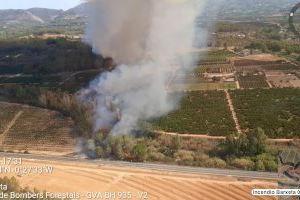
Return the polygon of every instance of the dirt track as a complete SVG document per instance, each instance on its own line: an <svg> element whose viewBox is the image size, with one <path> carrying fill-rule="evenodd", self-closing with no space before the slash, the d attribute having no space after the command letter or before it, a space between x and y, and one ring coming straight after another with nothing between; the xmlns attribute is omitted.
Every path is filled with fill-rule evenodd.
<svg viewBox="0 0 300 200"><path fill-rule="evenodd" d="M239 181L234 178L206 176L191 174L186 174L163 172L127 168L123 168L104 166L99 166L92 164L67 163L52 161L35 161L25 160L22 166L34 166L51 165L55 168L53 174L35 175L31 174L17 177L20 182L25 186L35 187L40 190L46 190L50 192L80 192L84 194L87 192L132 192L133 195L137 195L140 192L147 192L149 199L179 199L190 200L194 199L213 200L233 200L254 199L250 192L254 188L275 188L277 183L261 181L245 182ZM275 198L263 198L258 199L273 199ZM10 174L10 176L15 175L16 174Z"/></svg>

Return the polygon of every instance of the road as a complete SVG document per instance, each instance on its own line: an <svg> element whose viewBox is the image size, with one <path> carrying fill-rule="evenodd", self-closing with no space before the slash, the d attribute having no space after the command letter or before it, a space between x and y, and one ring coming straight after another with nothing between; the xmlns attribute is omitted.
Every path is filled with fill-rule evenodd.
<svg viewBox="0 0 300 200"><path fill-rule="evenodd" d="M141 169L150 170L155 170L169 172L187 173L204 175L225 176L241 178L259 179L274 180L278 179L277 173L261 172L238 170L219 169L207 168L194 167L171 165L162 164L144 163L139 163L119 161L103 160L91 160L83 158L77 157L66 157L60 156L40 155L26 154L10 153L0 153L0 157L5 158L3 157L12 158L20 158L33 161L59 161L68 163L74 163L95 164L101 166L105 165L107 166L124 167Z"/></svg>

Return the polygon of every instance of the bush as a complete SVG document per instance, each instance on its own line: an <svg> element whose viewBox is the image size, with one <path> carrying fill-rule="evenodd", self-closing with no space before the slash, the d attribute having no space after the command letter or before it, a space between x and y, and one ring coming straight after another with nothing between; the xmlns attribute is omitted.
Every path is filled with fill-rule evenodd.
<svg viewBox="0 0 300 200"><path fill-rule="evenodd" d="M264 153L265 154L258 155L256 158L256 162L259 163L257 162L263 163L265 170L270 171L276 171L277 169L277 158L274 156L270 154Z"/></svg>
<svg viewBox="0 0 300 200"><path fill-rule="evenodd" d="M182 150L180 150L174 154L174 159L175 157L176 161L194 161L194 152L190 151Z"/></svg>
<svg viewBox="0 0 300 200"><path fill-rule="evenodd" d="M230 164L234 167L241 169L248 170L252 170L254 169L254 165L255 165L253 161L249 158L237 158L233 160Z"/></svg>
<svg viewBox="0 0 300 200"><path fill-rule="evenodd" d="M151 152L149 155L149 159L152 161L164 161L165 157L165 155L159 152Z"/></svg>
<svg viewBox="0 0 300 200"><path fill-rule="evenodd" d="M266 162L265 165L265 169L268 171L273 172L277 171L278 167L277 163L273 160L272 161Z"/></svg>
<svg viewBox="0 0 300 200"><path fill-rule="evenodd" d="M255 162L255 170L258 171L265 171L265 167L263 161L261 160L259 160Z"/></svg>
<svg viewBox="0 0 300 200"><path fill-rule="evenodd" d="M204 161L209 159L209 156L207 154L200 152L198 152L194 154L194 160L197 161Z"/></svg>
<svg viewBox="0 0 300 200"><path fill-rule="evenodd" d="M146 153L147 153L145 145L141 143L137 144L133 147L133 153L132 151L135 161L137 161L141 162L145 161L146 157Z"/></svg>
<svg viewBox="0 0 300 200"><path fill-rule="evenodd" d="M219 158L218 158L214 157L216 158L211 158L205 161L203 162L205 163L203 163L205 167L218 168L225 168L227 164L226 163L225 161Z"/></svg>
<svg viewBox="0 0 300 200"><path fill-rule="evenodd" d="M120 160L132 160L133 158L133 156L131 155L136 142L132 136L126 135L120 135L122 136L114 137L110 136L108 140L109 140L109 144L108 144L111 148L112 155L116 158Z"/></svg>
<svg viewBox="0 0 300 200"><path fill-rule="evenodd" d="M99 158L104 158L106 155L105 150L102 148L104 147L98 146L95 148L96 157Z"/></svg>

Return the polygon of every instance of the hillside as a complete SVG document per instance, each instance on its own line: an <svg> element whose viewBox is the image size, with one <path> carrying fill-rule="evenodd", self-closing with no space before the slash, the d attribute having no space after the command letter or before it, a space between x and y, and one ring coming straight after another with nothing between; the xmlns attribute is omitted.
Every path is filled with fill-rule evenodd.
<svg viewBox="0 0 300 200"><path fill-rule="evenodd" d="M73 138L73 130L74 128L73 121L57 112L49 110L17 104L13 104L0 102L0 138L1 150L8 149L23 151L43 151L72 152L74 147L75 142Z"/></svg>
<svg viewBox="0 0 300 200"><path fill-rule="evenodd" d="M51 9L43 8L30 8L32 9L28 9L27 11L38 17L44 21L45 22L49 22L55 19L61 15L64 11L62 10Z"/></svg>
<svg viewBox="0 0 300 200"><path fill-rule="evenodd" d="M205 17L209 19L229 20L242 21L249 21L247 20L256 21L265 21L267 17L282 16L286 16L294 5L300 1L296 0L246 0L242 1L238 0L226 0L228 1L220 0L212 0L211 4L208 4L206 9ZM211 14L216 13L218 14Z"/></svg>
<svg viewBox="0 0 300 200"><path fill-rule="evenodd" d="M25 10L18 9L0 10L0 25L18 24L27 25L46 25L51 22L55 22L57 20L66 20L82 18L85 16L86 4L87 3L85 3L65 11L61 10L42 8L33 8Z"/></svg>
<svg viewBox="0 0 300 200"><path fill-rule="evenodd" d="M46 22L43 19L27 10L0 10L0 24L4 25L15 24L23 24L24 26L24 22L26 24L42 24Z"/></svg>

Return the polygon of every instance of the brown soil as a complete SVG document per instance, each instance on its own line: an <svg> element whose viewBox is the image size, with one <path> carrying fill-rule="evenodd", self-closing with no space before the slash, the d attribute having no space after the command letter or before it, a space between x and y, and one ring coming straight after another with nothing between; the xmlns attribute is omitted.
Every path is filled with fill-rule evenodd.
<svg viewBox="0 0 300 200"><path fill-rule="evenodd" d="M206 200L232 200L255 199L251 194L252 188L276 188L277 184L273 182L261 181L239 181L234 178L226 177L203 176L191 174L185 174L134 169L130 168L120 168L108 166L100 166L89 164L67 163L48 161L42 161L37 163L33 160L27 160L23 162L23 166L33 166L52 165L55 171L49 175L31 175L18 176L17 178L23 186L35 187L40 190L46 190L50 192L130 192L134 195L138 195L138 192L148 192L148 199L161 199L165 200L169 199ZM258 199L276 199L271 197L262 197ZM16 176L15 174L9 174L9 176ZM131 199L138 199L137 196Z"/></svg>

